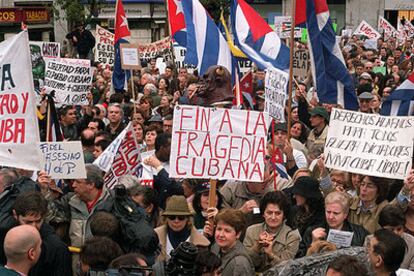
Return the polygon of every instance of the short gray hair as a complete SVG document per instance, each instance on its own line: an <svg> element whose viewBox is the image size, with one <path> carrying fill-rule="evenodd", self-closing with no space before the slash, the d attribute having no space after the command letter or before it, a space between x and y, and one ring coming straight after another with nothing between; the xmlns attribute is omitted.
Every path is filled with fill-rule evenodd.
<svg viewBox="0 0 414 276"><path fill-rule="evenodd" d="M103 174L102 170L97 167L96 165L90 164L86 164L85 166L87 178L87 181L91 183L94 183L94 186L98 189L102 189L104 183Z"/></svg>
<svg viewBox="0 0 414 276"><path fill-rule="evenodd" d="M144 89L148 89L152 95L154 92L155 94L158 93L158 90L156 86L152 83L147 83L144 87Z"/></svg>
<svg viewBox="0 0 414 276"><path fill-rule="evenodd" d="M118 184L124 185L126 189L129 189L136 186L140 186L140 181L136 176L130 175L124 175L118 178Z"/></svg>

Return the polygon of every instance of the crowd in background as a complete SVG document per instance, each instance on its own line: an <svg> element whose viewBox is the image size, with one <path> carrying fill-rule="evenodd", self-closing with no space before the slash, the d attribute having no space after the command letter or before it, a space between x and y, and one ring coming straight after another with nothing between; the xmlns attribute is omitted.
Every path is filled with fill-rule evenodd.
<svg viewBox="0 0 414 276"><path fill-rule="evenodd" d="M404 181L330 170L325 167L323 152L329 127L329 115L332 108L341 106L319 103L310 72L307 77L299 78L294 90L290 130L286 123L277 123L267 148L269 157L277 148L284 154L283 162L287 175L283 178L268 159L265 168L265 180L261 183L228 180L218 182L215 207L209 206L210 180L173 179L168 176L174 106L178 104L205 105L205 100L197 94L203 77L168 63L162 75L152 59L139 71L135 72L125 91L111 92L112 70L100 64L94 64L94 80L89 96L89 106L62 106L58 112L63 135L66 141L81 140L86 164L87 179L54 181L44 172L35 173L21 169L5 168L0 169L0 239L3 245L0 251L0 275L151 275L252 275L305 258L342 250L346 250L326 240L331 230L353 232L350 247L362 247L369 262L349 254L340 254L331 262L325 264L322 275L368 275L368 271L377 275L393 275L414 270L414 169L409 173ZM353 79L361 113L379 113L382 103L413 71L414 60L412 38L399 43L393 37L386 41L378 39L377 49L366 49L361 37L342 38L341 45L347 66ZM120 178L116 189L110 191L105 188L103 173L93 163L130 122L133 124L135 135L142 153L148 153L142 162L153 169L153 187L143 186L135 176L127 175ZM253 68L253 101L244 101L244 109L264 111L265 72ZM39 108L39 122L42 140L46 138L46 99ZM297 43L296 48L306 48L304 44Z"/></svg>

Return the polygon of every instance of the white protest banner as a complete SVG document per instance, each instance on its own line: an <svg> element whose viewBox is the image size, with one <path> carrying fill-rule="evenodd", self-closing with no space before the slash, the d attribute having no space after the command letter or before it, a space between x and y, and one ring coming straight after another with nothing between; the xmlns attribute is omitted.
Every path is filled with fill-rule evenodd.
<svg viewBox="0 0 414 276"><path fill-rule="evenodd" d="M277 121L281 122L285 121L284 115L287 92L288 78L289 78L288 74L278 69L274 68L269 68L266 73L265 82L265 107L264 111L266 112Z"/></svg>
<svg viewBox="0 0 414 276"><path fill-rule="evenodd" d="M32 68L31 64L28 35L27 31L23 31L0 43L0 165L26 169L31 170L41 170L41 154L38 145L40 141L38 124L36 112L34 87L33 86Z"/></svg>
<svg viewBox="0 0 414 276"><path fill-rule="evenodd" d="M59 59L46 59L46 64L45 81L44 86L47 93L49 93L54 90L56 91L55 96L56 96L55 101L57 105L87 105L88 103L87 94L90 90L92 82L92 70L89 60L79 59L72 59L63 58Z"/></svg>
<svg viewBox="0 0 414 276"><path fill-rule="evenodd" d="M95 160L93 164L97 165L100 169L106 172L104 179L105 184L108 189L112 189L117 182L118 178L127 174L137 176L137 169L139 164L141 163L140 148L136 140L134 131L131 122L128 125L99 157Z"/></svg>
<svg viewBox="0 0 414 276"><path fill-rule="evenodd" d="M138 46L137 44L121 43L120 46L121 66L123 70L137 70L141 69L141 63L140 63Z"/></svg>
<svg viewBox="0 0 414 276"><path fill-rule="evenodd" d="M402 21L398 20L397 25L398 36L397 36L399 44L400 43L404 42L407 38L408 37L406 31L405 26L401 24L401 22Z"/></svg>
<svg viewBox="0 0 414 276"><path fill-rule="evenodd" d="M60 43L54 42L29 41L30 50L32 66L32 71L34 84L34 88L36 93L36 103L40 105L41 99L40 92L44 85L45 69L46 64L44 58L60 58Z"/></svg>
<svg viewBox="0 0 414 276"><path fill-rule="evenodd" d="M137 176L140 181L140 184L144 186L153 187L153 175L157 172L152 167L147 165L142 162L138 165L137 170ZM155 150L150 150L152 151L143 152L141 153L141 157L142 161L143 161L148 158L155 154Z"/></svg>
<svg viewBox="0 0 414 276"><path fill-rule="evenodd" d="M169 177L186 178L229 179L256 182L264 181L264 163L266 152L267 135L270 119L266 113L253 111L206 108L198 106L176 106L174 110L174 120L172 137Z"/></svg>
<svg viewBox="0 0 414 276"><path fill-rule="evenodd" d="M381 34L379 33L371 26L364 20L362 20L362 21L356 29L353 34L356 35L363 35L367 37L369 38L367 39L377 39L381 38Z"/></svg>
<svg viewBox="0 0 414 276"><path fill-rule="evenodd" d="M384 39L388 39L391 37L396 37L398 33L397 31L384 17L380 16L379 15L378 26L378 31L384 33Z"/></svg>
<svg viewBox="0 0 414 276"><path fill-rule="evenodd" d="M341 36L345 36L350 37L352 36L353 30L351 29L347 29L349 28L342 30L341 35Z"/></svg>
<svg viewBox="0 0 414 276"><path fill-rule="evenodd" d="M188 73L192 74L194 71L196 67L195 66L184 63L184 61L186 53L186 48L178 45L179 44L175 43L174 42L173 47L175 58L175 64L177 68L187 68Z"/></svg>
<svg viewBox="0 0 414 276"><path fill-rule="evenodd" d="M300 77L305 78L309 69L310 63L310 55L308 50L300 49L298 49L294 51L293 62L293 75L297 77Z"/></svg>
<svg viewBox="0 0 414 276"><path fill-rule="evenodd" d="M96 36L95 57L95 61L101 63L105 65L113 66L114 64L115 59L114 44L114 34L98 25L96 25L96 31L95 38Z"/></svg>
<svg viewBox="0 0 414 276"><path fill-rule="evenodd" d="M139 51L140 59L148 62L152 59L156 59L157 58L162 57L164 62L170 61L172 60L171 37L167 37L163 39L149 44L140 44L139 47Z"/></svg>
<svg viewBox="0 0 414 276"><path fill-rule="evenodd" d="M333 109L331 114L329 127L326 141L324 154L326 167L366 175L399 179L404 179L411 167L412 160L414 131L414 117L404 117L382 116L375 114L369 114L345 110Z"/></svg>
<svg viewBox="0 0 414 276"><path fill-rule="evenodd" d="M332 243L336 245L339 248L350 247L351 245L354 233L352 232L330 229L328 234L327 241Z"/></svg>
<svg viewBox="0 0 414 276"><path fill-rule="evenodd" d="M291 17L289 16L275 16L274 19L274 31L278 34L280 38L289 38L290 36L291 22ZM301 38L302 34L302 29L298 27L295 27L294 33L294 37L297 38Z"/></svg>
<svg viewBox="0 0 414 276"><path fill-rule="evenodd" d="M410 21L406 20L404 27L407 33L407 36L411 38L414 36L414 27L412 23Z"/></svg>
<svg viewBox="0 0 414 276"><path fill-rule="evenodd" d="M48 142L40 143L40 149L43 155L44 159L44 163L43 170L53 179L79 179L86 178L86 173L82 145L80 141L69 141L65 142Z"/></svg>

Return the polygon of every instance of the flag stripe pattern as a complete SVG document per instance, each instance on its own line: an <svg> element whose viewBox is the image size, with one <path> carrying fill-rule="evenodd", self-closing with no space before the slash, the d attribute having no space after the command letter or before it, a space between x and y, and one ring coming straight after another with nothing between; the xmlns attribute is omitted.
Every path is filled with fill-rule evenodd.
<svg viewBox="0 0 414 276"><path fill-rule="evenodd" d="M235 43L250 59L256 63L259 68L263 70L267 68L277 68L283 70L287 70L289 67L289 48L283 44L280 38L270 27L258 13L243 0L233 0L231 9L232 27L235 39Z"/></svg>
<svg viewBox="0 0 414 276"><path fill-rule="evenodd" d="M353 110L357 110L359 106L352 79L345 65L345 62L339 47L336 41L336 37L329 14L329 10L325 0L302 0L297 2L296 10L306 9L306 18L302 17L296 17L296 23L303 26L305 22L308 29L308 43L310 50L312 71L316 88L320 102L332 104L338 104L346 109ZM304 18L307 21L303 22ZM306 5L306 7L300 5Z"/></svg>
<svg viewBox="0 0 414 276"><path fill-rule="evenodd" d="M187 32L187 50L185 59L185 63L194 65L199 69L200 75L204 74L210 66L217 65L222 65L232 72L232 58L231 53L226 41L219 30L202 5L198 0L188 0L182 2Z"/></svg>
<svg viewBox="0 0 414 276"><path fill-rule="evenodd" d="M381 115L396 116L414 116L414 72L403 83L388 96L382 105L381 110Z"/></svg>

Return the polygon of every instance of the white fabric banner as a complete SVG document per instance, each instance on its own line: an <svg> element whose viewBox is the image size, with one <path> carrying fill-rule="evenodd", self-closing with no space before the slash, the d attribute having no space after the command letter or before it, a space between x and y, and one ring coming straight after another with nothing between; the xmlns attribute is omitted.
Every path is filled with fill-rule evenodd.
<svg viewBox="0 0 414 276"><path fill-rule="evenodd" d="M174 119L170 160L170 177L185 178L230 179L245 181L262 182L264 177L264 162L266 154L267 133L270 122L270 118L266 113L253 111L206 108L198 106L176 106L174 110Z"/></svg>
<svg viewBox="0 0 414 276"><path fill-rule="evenodd" d="M113 66L115 61L114 40L114 34L98 25L96 25L95 38L96 38L95 55L95 61L101 63L105 65Z"/></svg>
<svg viewBox="0 0 414 276"><path fill-rule="evenodd" d="M381 16L379 16L378 25L378 31L384 33L384 39L388 39L391 37L396 37L398 34L397 30L383 17Z"/></svg>
<svg viewBox="0 0 414 276"><path fill-rule="evenodd" d="M350 172L359 174L375 176L398 179L404 179L411 168L414 137L414 117L408 117L382 116L375 114L370 114L338 109L333 109L331 114L328 135L326 141L324 154L326 167Z"/></svg>
<svg viewBox="0 0 414 276"><path fill-rule="evenodd" d="M381 38L381 34L377 31L364 20L362 20L362 21L359 25L354 32L354 35L363 35L368 37L368 39L377 39Z"/></svg>
<svg viewBox="0 0 414 276"><path fill-rule="evenodd" d="M31 170L40 170L42 157L38 145L40 141L38 124L36 112L34 87L33 84L32 69L27 31L24 31L0 43L0 165L26 169Z"/></svg>

